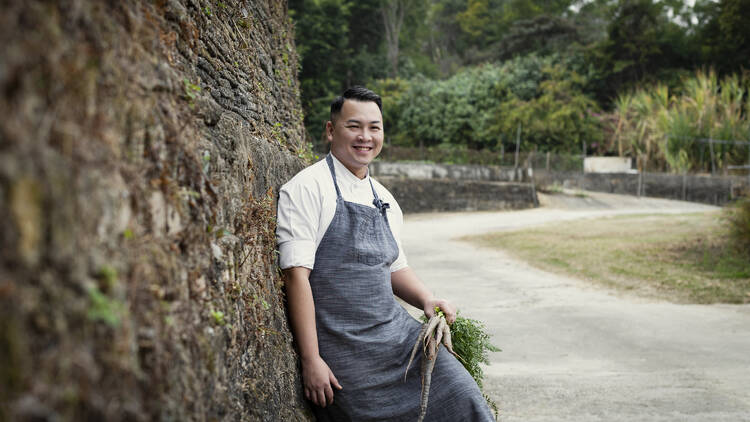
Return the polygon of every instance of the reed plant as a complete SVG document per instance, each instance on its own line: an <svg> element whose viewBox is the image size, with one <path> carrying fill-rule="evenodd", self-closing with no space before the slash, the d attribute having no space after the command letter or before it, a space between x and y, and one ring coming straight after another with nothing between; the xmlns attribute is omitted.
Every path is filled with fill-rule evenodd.
<svg viewBox="0 0 750 422"><path fill-rule="evenodd" d="M713 162L716 167L724 167L729 164L740 164L748 162L748 146L716 143L710 146L698 139L750 141L750 120L748 114L750 103L747 90L750 85L748 74L727 76L720 81L714 71L699 71L693 77L685 79L680 89L671 92L666 85L661 84L621 94L615 101L614 119L612 119L612 141L621 156L635 156L640 170L652 168L677 172L708 170Z"/></svg>

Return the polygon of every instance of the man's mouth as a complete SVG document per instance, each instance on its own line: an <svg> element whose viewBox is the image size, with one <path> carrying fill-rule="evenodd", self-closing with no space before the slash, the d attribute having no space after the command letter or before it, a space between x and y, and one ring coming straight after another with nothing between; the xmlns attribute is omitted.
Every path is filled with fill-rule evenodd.
<svg viewBox="0 0 750 422"><path fill-rule="evenodd" d="M362 151L369 151L373 149L372 147L366 146L353 146L353 148Z"/></svg>

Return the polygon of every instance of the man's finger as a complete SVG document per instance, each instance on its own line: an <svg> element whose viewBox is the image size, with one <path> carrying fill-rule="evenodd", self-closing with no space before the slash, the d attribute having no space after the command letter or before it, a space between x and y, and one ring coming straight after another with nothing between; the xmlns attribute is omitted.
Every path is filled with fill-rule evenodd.
<svg viewBox="0 0 750 422"><path fill-rule="evenodd" d="M425 315L428 319L434 316L435 314L433 307L429 307L424 311Z"/></svg>
<svg viewBox="0 0 750 422"><path fill-rule="evenodd" d="M321 407L326 407L326 400L324 392L320 390L319 389L316 393L316 404Z"/></svg>
<svg viewBox="0 0 750 422"><path fill-rule="evenodd" d="M312 396L311 398L310 390L307 388L305 388L304 391L305 398L312 401Z"/></svg>
<svg viewBox="0 0 750 422"><path fill-rule="evenodd" d="M334 373L330 373L330 381L333 386L340 390L344 388L340 385L340 384L337 379L333 374Z"/></svg>
<svg viewBox="0 0 750 422"><path fill-rule="evenodd" d="M334 394L332 389L331 388L329 384L328 386L326 386L324 390L325 392L326 401L329 405L333 402L333 398Z"/></svg>

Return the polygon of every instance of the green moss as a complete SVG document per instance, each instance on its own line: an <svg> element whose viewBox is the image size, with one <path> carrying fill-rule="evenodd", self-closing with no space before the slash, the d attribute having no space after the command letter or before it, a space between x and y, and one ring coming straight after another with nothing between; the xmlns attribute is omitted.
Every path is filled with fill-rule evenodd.
<svg viewBox="0 0 750 422"><path fill-rule="evenodd" d="M228 322L226 322L224 313L222 311L212 310L211 309L211 314L213 318L215 323L220 326L224 326Z"/></svg>
<svg viewBox="0 0 750 422"><path fill-rule="evenodd" d="M92 287L88 288L89 302L90 300L87 316L90 321L101 321L112 327L119 327L125 311L125 305L121 302L106 295L97 287Z"/></svg>
<svg viewBox="0 0 750 422"><path fill-rule="evenodd" d="M195 105L195 100L201 91L201 87L197 84L192 83L191 81L184 77L183 82L183 92L184 96L188 101L189 107L192 109Z"/></svg>
<svg viewBox="0 0 750 422"><path fill-rule="evenodd" d="M116 269L108 265L104 265L99 268L97 276L103 282L106 289L111 289L117 284L118 280L118 275Z"/></svg>
<svg viewBox="0 0 750 422"><path fill-rule="evenodd" d="M4 387L0 391L0 402L7 402L10 395L22 388L23 374L23 369L24 365L21 364L23 357L27 355L24 350L22 342L22 335L20 331L15 318L8 318L2 317L0 320L0 359L3 363L0 367L0 381Z"/></svg>

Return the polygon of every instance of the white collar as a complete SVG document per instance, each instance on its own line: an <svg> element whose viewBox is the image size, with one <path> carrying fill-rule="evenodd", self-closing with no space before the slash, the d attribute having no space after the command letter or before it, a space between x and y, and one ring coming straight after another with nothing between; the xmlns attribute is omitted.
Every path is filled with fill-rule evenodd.
<svg viewBox="0 0 750 422"><path fill-rule="evenodd" d="M343 182L349 185L356 184L360 184L369 183L369 167L367 168L367 172L365 177L361 179L354 174L345 166L331 153L332 160L334 164L334 168L336 175L338 181Z"/></svg>

